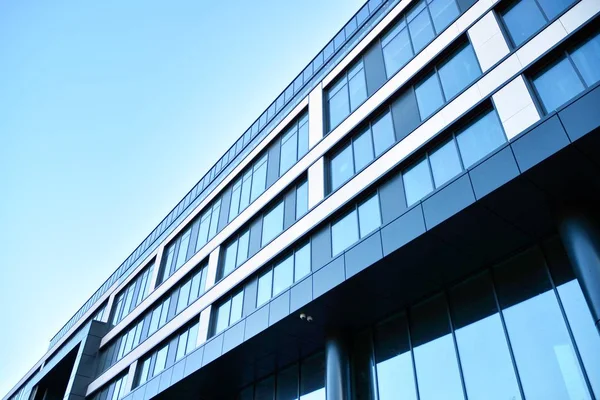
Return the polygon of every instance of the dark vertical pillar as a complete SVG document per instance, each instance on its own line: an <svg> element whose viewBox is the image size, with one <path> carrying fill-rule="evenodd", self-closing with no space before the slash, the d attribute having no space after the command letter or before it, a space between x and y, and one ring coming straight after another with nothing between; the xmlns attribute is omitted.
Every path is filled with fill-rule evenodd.
<svg viewBox="0 0 600 400"><path fill-rule="evenodd" d="M350 398L350 380L349 378L350 374L349 359L347 345L341 333L337 332L328 335L325 346L326 356L326 399L346 400Z"/></svg>
<svg viewBox="0 0 600 400"><path fill-rule="evenodd" d="M560 234L564 245L571 263L595 322L597 328L600 333L600 232L594 222L582 213L569 213L561 218L559 225Z"/></svg>

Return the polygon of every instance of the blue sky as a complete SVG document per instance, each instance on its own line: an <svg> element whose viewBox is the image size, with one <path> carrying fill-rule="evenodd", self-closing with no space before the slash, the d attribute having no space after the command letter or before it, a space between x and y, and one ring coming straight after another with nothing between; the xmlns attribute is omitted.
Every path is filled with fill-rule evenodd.
<svg viewBox="0 0 600 400"><path fill-rule="evenodd" d="M212 2L195 0L9 1L0 2L0 230L0 396L4 395L47 350L47 342L254 120L363 4L365 0L277 0Z"/></svg>

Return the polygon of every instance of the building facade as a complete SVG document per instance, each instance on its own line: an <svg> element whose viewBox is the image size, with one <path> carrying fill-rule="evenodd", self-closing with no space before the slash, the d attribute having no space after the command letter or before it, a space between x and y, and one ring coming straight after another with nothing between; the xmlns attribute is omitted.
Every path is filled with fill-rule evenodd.
<svg viewBox="0 0 600 400"><path fill-rule="evenodd" d="M47 353L4 398L8 400L229 399L253 400L390 399L600 399L600 163L600 0L369 0L172 211L52 339Z"/></svg>

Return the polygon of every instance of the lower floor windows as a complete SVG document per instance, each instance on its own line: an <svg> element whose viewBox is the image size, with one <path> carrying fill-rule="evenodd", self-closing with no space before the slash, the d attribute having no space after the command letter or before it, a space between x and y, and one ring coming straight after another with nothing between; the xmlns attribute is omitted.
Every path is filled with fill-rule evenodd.
<svg viewBox="0 0 600 400"><path fill-rule="evenodd" d="M435 189L441 186L503 144L507 140L495 111L491 110L479 116L467 126L453 134L452 137L431 151L426 153L425 157L407 169L402 174L407 204L410 207Z"/></svg>
<svg viewBox="0 0 600 400"><path fill-rule="evenodd" d="M242 318L244 292L243 290L233 295L220 305L218 307L216 311L213 331L215 335L221 332L231 325L238 321Z"/></svg>
<svg viewBox="0 0 600 400"><path fill-rule="evenodd" d="M98 391L96 395L92 397L92 400L117 400L121 398L126 394L127 390L127 385L128 375L126 374L114 380L103 389Z"/></svg>
<svg viewBox="0 0 600 400"><path fill-rule="evenodd" d="M600 62L600 33L596 35L573 49L566 51L560 58L537 74L533 76L533 85L544 108L548 114L558 108L583 91L600 80L600 69L598 66Z"/></svg>
<svg viewBox="0 0 600 400"><path fill-rule="evenodd" d="M336 222L332 224L331 232L332 238L332 255L336 256L361 238L366 236L381 225L381 216L378 193L359 205L358 207L345 215Z"/></svg>

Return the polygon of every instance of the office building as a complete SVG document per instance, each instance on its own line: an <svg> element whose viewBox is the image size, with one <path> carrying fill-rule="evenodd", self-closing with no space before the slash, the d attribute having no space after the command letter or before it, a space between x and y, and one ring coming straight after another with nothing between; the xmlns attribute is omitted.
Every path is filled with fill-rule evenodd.
<svg viewBox="0 0 600 400"><path fill-rule="evenodd" d="M38 399L139 400L152 399L330 400L449 399L600 399L600 133L600 0L369 0L114 273L51 340L48 351L4 398L8 400Z"/></svg>

